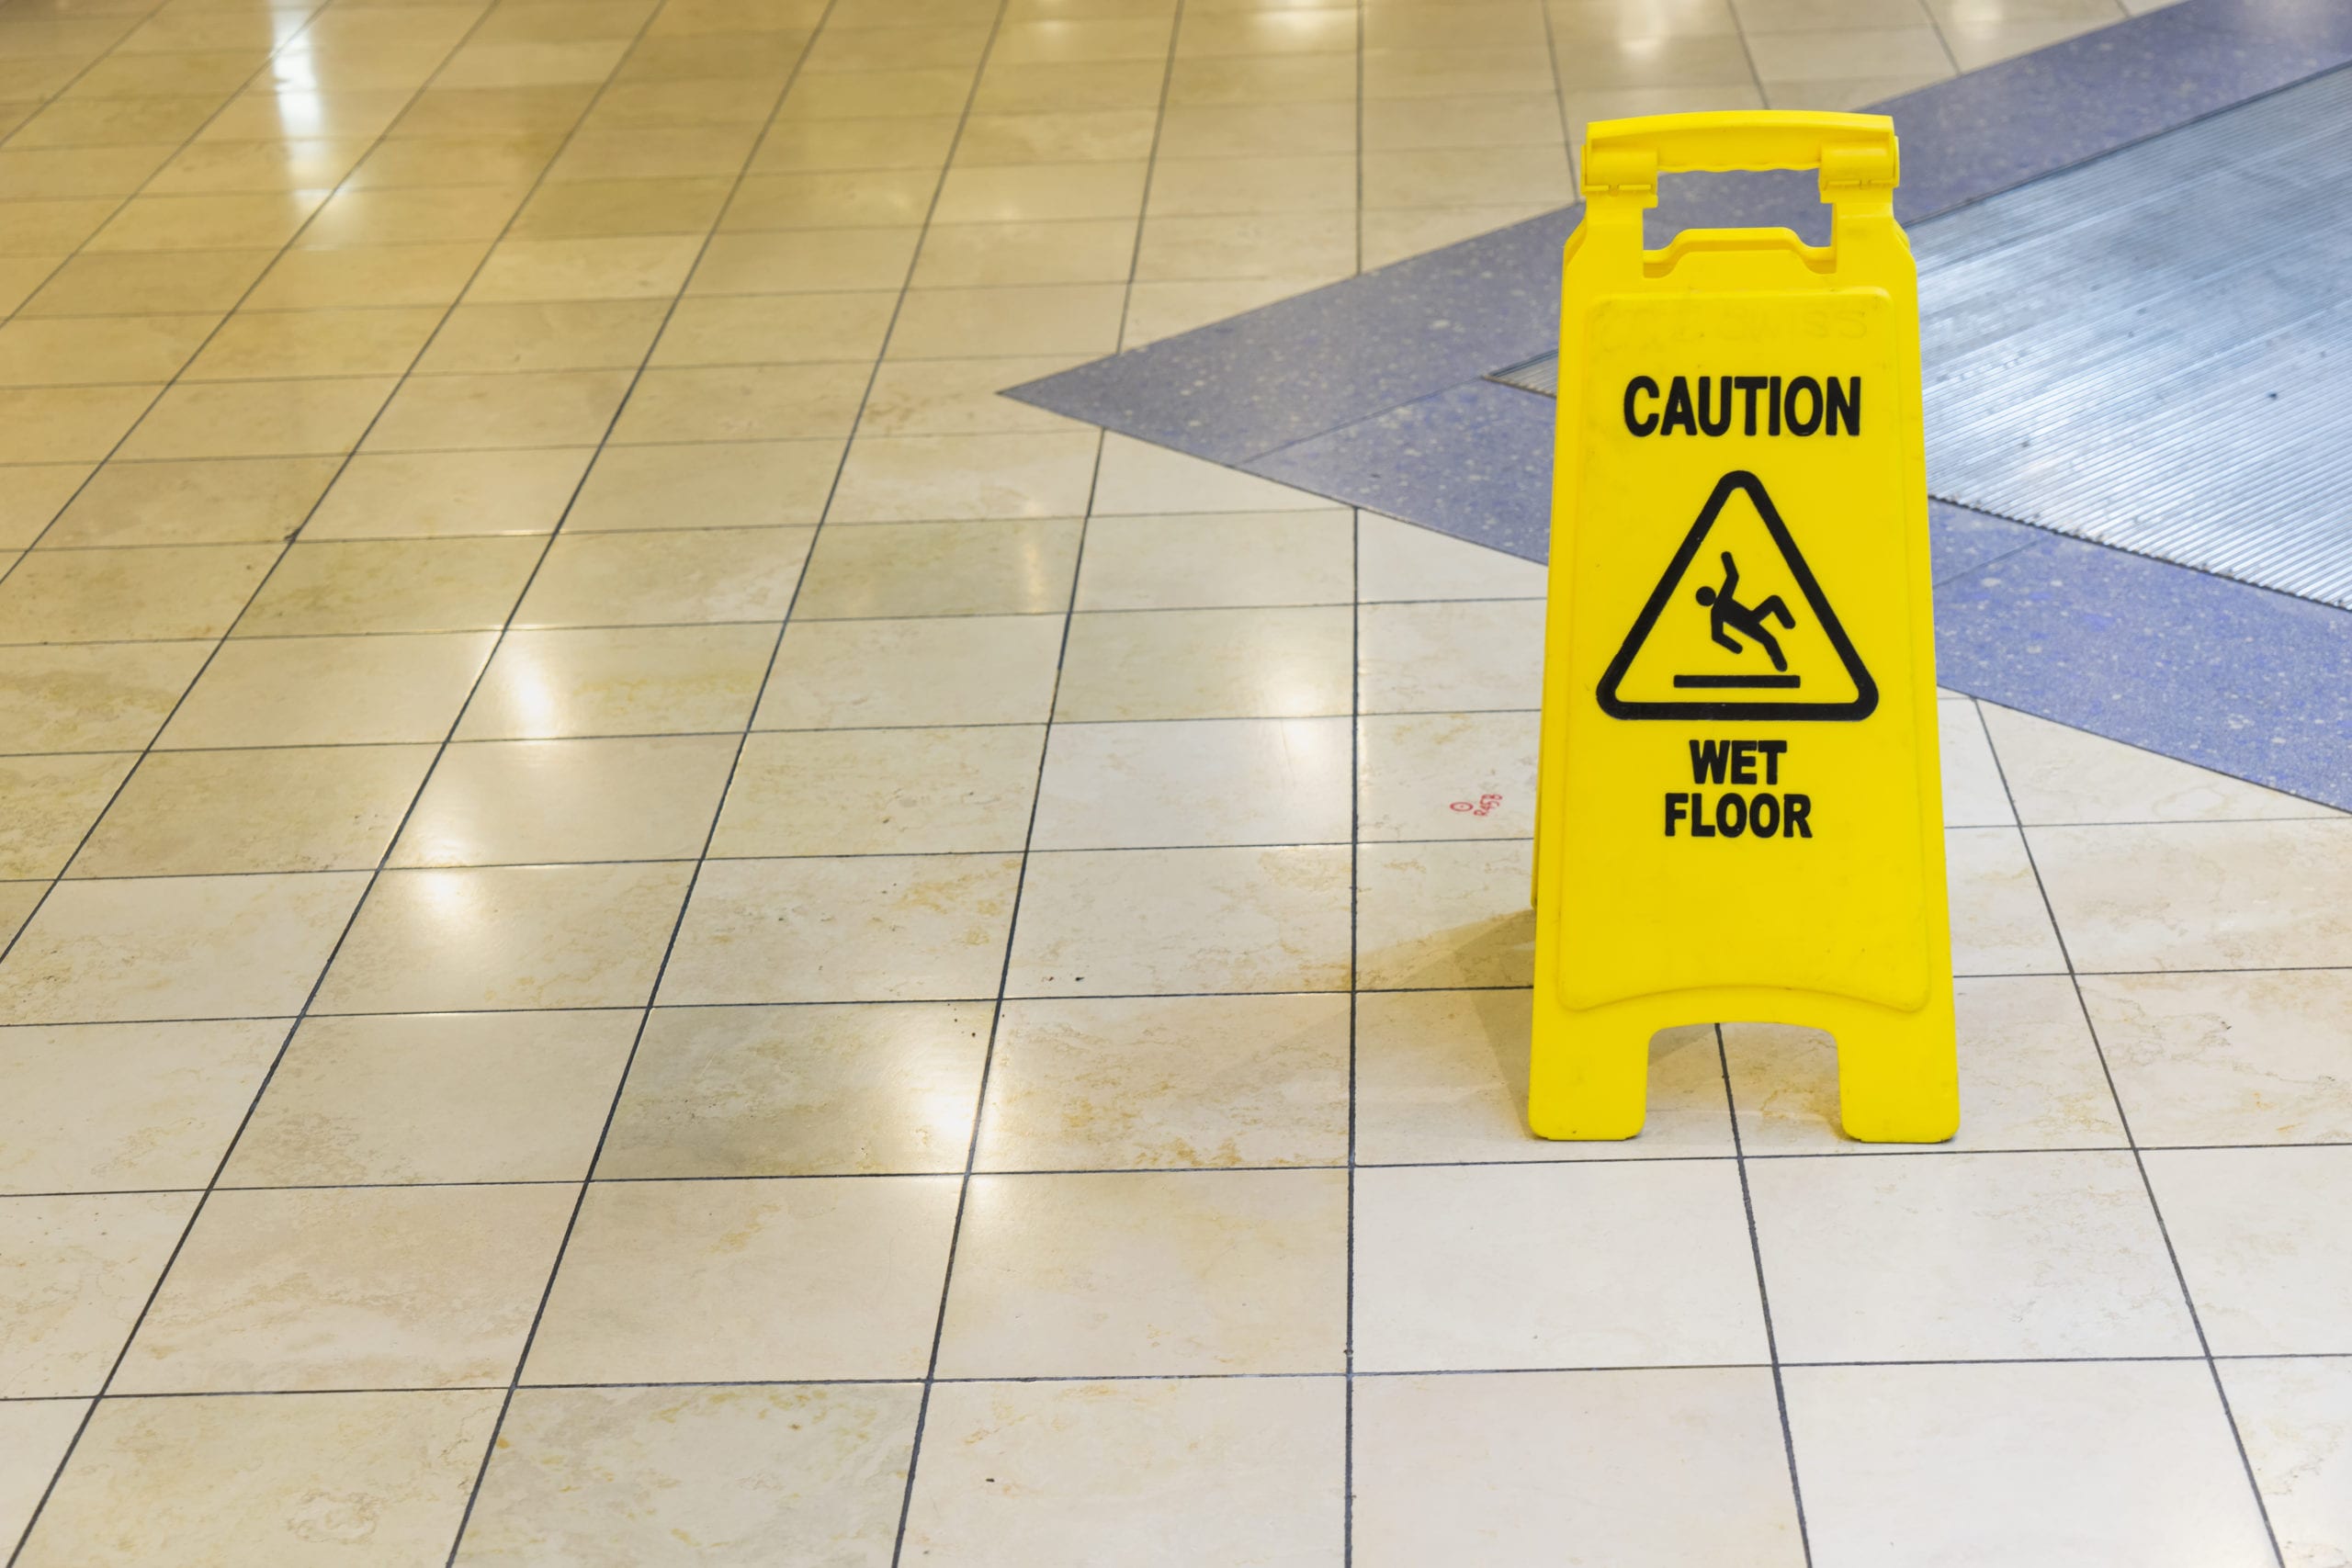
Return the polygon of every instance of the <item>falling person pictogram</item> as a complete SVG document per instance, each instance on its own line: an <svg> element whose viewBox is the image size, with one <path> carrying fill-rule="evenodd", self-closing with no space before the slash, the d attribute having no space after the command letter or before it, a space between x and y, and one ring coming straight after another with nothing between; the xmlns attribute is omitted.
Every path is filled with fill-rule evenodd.
<svg viewBox="0 0 2352 1568"><path fill-rule="evenodd" d="M1775 593L1754 606L1742 605L1735 596L1740 575L1731 551L1719 552L1725 576L1720 588L1700 587L1693 597L1710 611L1710 635L1713 641L1736 653L1746 651L1742 644L1725 632L1727 623L1764 649L1777 672L1785 672L1788 665L1779 641L1767 627L1767 620L1777 620L1783 630L1792 630L1796 623L1781 598Z"/></svg>

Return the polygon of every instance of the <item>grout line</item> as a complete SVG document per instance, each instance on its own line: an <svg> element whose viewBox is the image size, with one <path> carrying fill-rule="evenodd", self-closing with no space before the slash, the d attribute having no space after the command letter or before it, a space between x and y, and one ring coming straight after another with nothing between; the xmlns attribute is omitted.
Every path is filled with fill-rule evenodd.
<svg viewBox="0 0 2352 1568"><path fill-rule="evenodd" d="M1801 1549L1808 1566L1813 1559L1795 1442L1788 1406L1783 1369L1771 1313L1765 1265L1739 1122L1739 1111L1728 1062L1728 1050L1722 1023L1712 1025L1716 1043L1727 1118L1758 1289L1759 1305Z"/></svg>
<svg viewBox="0 0 2352 1568"><path fill-rule="evenodd" d="M2285 1561L2278 1537L2198 1308L2129 1116L2074 964L2073 956L2033 852L2030 835L2019 829L2018 835L2054 937L2057 941L2079 1011L2098 1055L2107 1086L2174 1277L2226 1423L2230 1427L2245 1481L2254 1500L2274 1562L2284 1567ZM2014 814L2017 808L1997 746L1978 704L1972 698L1972 708Z"/></svg>
<svg viewBox="0 0 2352 1568"><path fill-rule="evenodd" d="M906 1475L891 1556L893 1568L904 1561L932 1397L936 1388L954 1280L985 1122L988 1094L1000 1039L1029 869L1067 661L1094 504L1099 490L1105 443L1098 431L1085 507L1073 553L1053 681L1045 708L1046 720L1039 749L1038 770L1004 937L1004 950L980 1071L974 1093L973 1121L950 1231L933 1337L907 1454ZM1124 339L1142 250L1144 228L1176 60L1175 39L1183 20L1183 0L1177 0L1169 25L1168 57L1163 64L1158 106L1123 298L1119 333ZM1010 0L1000 0L948 157L951 169L1010 7Z"/></svg>
<svg viewBox="0 0 2352 1568"><path fill-rule="evenodd" d="M1288 1370L1265 1371L1092 1372L944 1376L933 1381L951 1387L1029 1384L1296 1382L1355 1379L1405 1379L1633 1374L1675 1371L1762 1371L1770 1363L1733 1361L1686 1363L1603 1363L1480 1367L1418 1367L1346 1371ZM277 1389L160 1390L103 1395L107 1404L167 1400L271 1398L501 1391L496 1382ZM925 1381L917 1377L828 1378L523 1382L520 1389L533 1391L631 1389L916 1387ZM2202 1359L2192 1354L2175 1356L2054 1357L1934 1359L1783 1361L1781 1367L1799 1371L1881 1368L2195 1364ZM2219 1360L2246 1362L2352 1361L2352 1351L2223 1355ZM0 1405L63 1404L96 1400L96 1395L76 1393L0 1396Z"/></svg>

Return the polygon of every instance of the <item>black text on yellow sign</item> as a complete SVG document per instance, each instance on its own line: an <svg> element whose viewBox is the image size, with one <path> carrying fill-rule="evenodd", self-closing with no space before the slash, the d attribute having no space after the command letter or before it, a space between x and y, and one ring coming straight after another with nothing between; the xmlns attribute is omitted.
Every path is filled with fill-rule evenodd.
<svg viewBox="0 0 2352 1568"><path fill-rule="evenodd" d="M1649 1039L1676 1024L1743 1020L1815 1026L1836 1037L1844 1128L1859 1139L1934 1142L1951 1135L1959 1117L1937 758L1915 274L1890 205L1897 158L1890 124L1879 117L1759 112L1595 123L1584 162L1587 209L1566 260L1535 880L1537 933L1530 1119L1546 1137L1625 1138L1643 1124ZM1833 215L1831 244L1809 248L1785 231L1687 231L1664 252L1644 250L1640 222L1663 171L1817 166Z"/></svg>

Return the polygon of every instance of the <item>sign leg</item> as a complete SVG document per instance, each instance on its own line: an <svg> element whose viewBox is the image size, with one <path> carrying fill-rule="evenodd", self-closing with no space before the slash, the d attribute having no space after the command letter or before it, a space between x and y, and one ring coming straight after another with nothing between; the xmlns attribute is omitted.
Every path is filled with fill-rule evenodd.
<svg viewBox="0 0 2352 1568"><path fill-rule="evenodd" d="M1560 1006L1540 982L1535 994L1529 1101L1530 1126L1539 1136L1558 1140L1623 1140L1639 1134L1645 1119L1649 1042L1658 1026L1649 1018L1623 1005L1577 1012Z"/></svg>
<svg viewBox="0 0 2352 1568"><path fill-rule="evenodd" d="M1840 1010L1841 1016L1825 1021L1836 1039L1840 1085L1841 1122L1848 1135L1862 1142L1939 1144L1955 1135L1960 1122L1954 1017L1948 989L1926 1008L1908 1014L1853 1003Z"/></svg>

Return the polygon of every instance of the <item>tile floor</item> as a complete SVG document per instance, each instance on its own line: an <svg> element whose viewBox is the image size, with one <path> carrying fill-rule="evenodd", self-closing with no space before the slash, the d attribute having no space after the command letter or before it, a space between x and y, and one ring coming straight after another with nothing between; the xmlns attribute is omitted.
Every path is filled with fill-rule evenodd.
<svg viewBox="0 0 2352 1568"><path fill-rule="evenodd" d="M1852 103L2115 17L2112 3L1506 0L1304 9L1219 0L8 0L0 33L0 1535L20 1564L1342 1563L2327 1565L2352 1557L2352 819L1965 697L1943 706L1968 1123L1947 1149L1860 1150L1835 1132L1831 1052L1818 1035L1736 1022L1659 1037L1648 1131L1630 1145L1539 1145L1521 1130L1538 573L1519 562L997 400L995 389L1561 202L1586 116L1720 104Z"/></svg>

